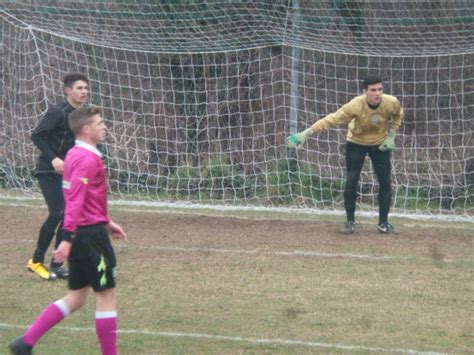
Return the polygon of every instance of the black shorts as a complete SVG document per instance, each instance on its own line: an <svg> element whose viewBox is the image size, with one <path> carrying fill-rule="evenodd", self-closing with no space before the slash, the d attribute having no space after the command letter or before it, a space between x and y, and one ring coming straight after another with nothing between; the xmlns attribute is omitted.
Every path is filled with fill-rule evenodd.
<svg viewBox="0 0 474 355"><path fill-rule="evenodd" d="M116 265L116 257L109 238L105 224L102 223L97 225L82 227L77 228L76 235L72 242L70 255L68 259L69 267L69 290L77 290L90 285L96 293L115 287Z"/></svg>

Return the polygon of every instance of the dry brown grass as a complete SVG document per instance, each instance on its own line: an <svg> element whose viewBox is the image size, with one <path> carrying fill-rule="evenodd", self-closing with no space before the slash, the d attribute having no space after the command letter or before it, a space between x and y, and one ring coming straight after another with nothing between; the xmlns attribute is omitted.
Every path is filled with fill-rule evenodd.
<svg viewBox="0 0 474 355"><path fill-rule="evenodd" d="M118 285L120 328L125 332L118 337L122 354L240 353L284 353L345 352L341 345L363 353L378 348L460 353L474 351L473 324L473 234L468 228L412 227L402 221L397 225L403 232L395 237L378 235L370 221L361 225L357 234L349 237L338 234L339 225L334 222L290 220L266 220L200 216L154 212L123 212L117 209L111 215L128 230L129 242L115 244L119 262ZM25 271L26 262L33 250L38 227L46 213L44 209L20 207L0 207L0 221L4 227L0 235L2 269L0 299L0 337L3 344L22 331L47 304L66 294L65 283L44 283ZM93 331L58 328L43 338L37 348L37 354L97 354L97 345ZM92 328L94 302L91 297L88 306L62 323L62 327ZM246 338L297 340L313 344L255 344ZM190 337L191 333L215 336L210 338ZM158 332L175 332L185 336L169 336ZM216 336L227 336L233 339L220 339Z"/></svg>

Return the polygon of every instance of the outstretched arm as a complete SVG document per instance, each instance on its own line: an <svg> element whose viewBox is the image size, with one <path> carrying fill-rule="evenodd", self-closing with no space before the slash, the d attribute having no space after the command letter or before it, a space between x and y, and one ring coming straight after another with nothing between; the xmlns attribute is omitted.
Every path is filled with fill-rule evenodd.
<svg viewBox="0 0 474 355"><path fill-rule="evenodd" d="M302 132L290 135L287 140L287 145L289 149L298 147L306 142L306 139L312 135L314 133L311 127Z"/></svg>
<svg viewBox="0 0 474 355"><path fill-rule="evenodd" d="M304 144L309 137L313 134L320 131L328 129L330 127L337 126L345 123L349 123L353 117L353 106L356 104L353 100L342 107L334 113L330 114L314 123L311 127L299 133L294 134L289 136L287 140L288 148L295 148L300 146Z"/></svg>

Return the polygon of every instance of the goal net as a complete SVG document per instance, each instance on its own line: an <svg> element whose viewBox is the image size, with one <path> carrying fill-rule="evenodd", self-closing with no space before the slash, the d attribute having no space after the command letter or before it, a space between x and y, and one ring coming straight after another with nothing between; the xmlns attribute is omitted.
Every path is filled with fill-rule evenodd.
<svg viewBox="0 0 474 355"><path fill-rule="evenodd" d="M64 98L60 78L69 71L84 72L90 79L91 103L100 106L109 125L109 135L103 146L112 196L126 200L258 208L293 208L336 213L343 212L345 126L320 133L297 151L288 151L285 140L289 134L304 129L361 93L360 79L367 74L376 74L384 80L384 91L401 100L405 115L393 156L393 211L403 215L446 216L471 220L474 213L473 109L474 105L474 8L471 0L434 2L274 0L228 1L207 0L158 2L133 0L112 2L85 0L72 2L31 0L22 2L6 1L1 5L0 130L0 197L38 195L33 166L38 153L30 139L31 132L49 107ZM376 214L378 184L367 159L359 184L358 211Z"/></svg>

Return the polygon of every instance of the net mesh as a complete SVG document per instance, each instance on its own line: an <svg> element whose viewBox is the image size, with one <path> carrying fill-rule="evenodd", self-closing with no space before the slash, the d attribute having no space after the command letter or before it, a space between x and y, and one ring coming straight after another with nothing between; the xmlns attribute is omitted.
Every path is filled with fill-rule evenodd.
<svg viewBox="0 0 474 355"><path fill-rule="evenodd" d="M474 26L472 1L425 2L349 1L171 1L166 5L140 1L48 1L4 2L2 6L1 55L0 183L2 196L37 193L33 171L37 152L31 142L30 133L49 106L63 99L60 77L70 71L81 71L91 79L91 103L101 106L110 125L109 136L103 147L109 174L111 191L123 198L153 201L176 201L233 206L294 207L331 211L343 211L345 128L331 129L318 135L296 152L287 151L286 138L293 129L302 130L318 119L332 112L361 92L360 78L370 73L384 78L384 91L397 97L404 107L405 120L397 138L397 148L393 155L393 187L394 209L403 214L423 213L431 215L472 216L474 209L474 164L472 139ZM362 172L359 188L359 210L376 211L377 184L368 160Z"/></svg>

